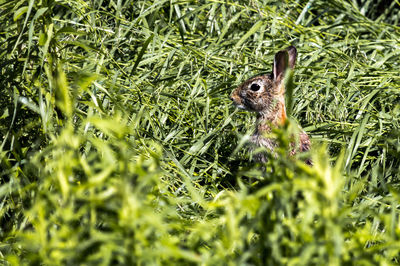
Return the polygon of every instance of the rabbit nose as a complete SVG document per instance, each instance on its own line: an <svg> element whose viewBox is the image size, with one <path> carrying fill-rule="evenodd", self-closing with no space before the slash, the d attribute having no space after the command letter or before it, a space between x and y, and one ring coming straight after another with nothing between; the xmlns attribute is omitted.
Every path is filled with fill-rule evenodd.
<svg viewBox="0 0 400 266"><path fill-rule="evenodd" d="M235 104L238 104L240 101L238 97L239 96L232 94L234 95L232 95L229 97L231 101Z"/></svg>
<svg viewBox="0 0 400 266"><path fill-rule="evenodd" d="M233 93L229 96L229 97L231 101L235 102L239 99L238 98L237 94Z"/></svg>

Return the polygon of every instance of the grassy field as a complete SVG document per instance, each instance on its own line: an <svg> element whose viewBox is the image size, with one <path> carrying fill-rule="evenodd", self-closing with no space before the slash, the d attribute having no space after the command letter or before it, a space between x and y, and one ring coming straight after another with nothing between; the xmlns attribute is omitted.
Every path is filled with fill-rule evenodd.
<svg viewBox="0 0 400 266"><path fill-rule="evenodd" d="M396 1L251 0L247 1L150 1L130 0L124 1L0 0L0 262L6 265L257 265L393 265L400 263L400 118L400 3ZM295 123L301 124L312 140L313 168L294 158L288 159L285 149L261 167L250 162L246 143L254 128L255 115L234 108L228 98L232 90L248 77L271 71L274 53L294 44L299 53L295 70L293 92L287 99L292 122L274 133L284 146Z"/></svg>

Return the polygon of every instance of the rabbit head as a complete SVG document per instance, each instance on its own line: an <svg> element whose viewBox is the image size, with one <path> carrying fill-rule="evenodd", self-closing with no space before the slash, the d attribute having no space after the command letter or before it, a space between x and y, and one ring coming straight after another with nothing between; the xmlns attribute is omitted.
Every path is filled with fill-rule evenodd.
<svg viewBox="0 0 400 266"><path fill-rule="evenodd" d="M286 69L289 67L293 69L296 61L297 52L295 46L291 46L275 54L273 65L273 72L269 75L263 75L254 77L246 81L233 91L230 97L233 102L237 107L250 111L254 111L262 115L269 115L276 112L277 109L283 109L282 116L286 117L284 101L284 96L285 90L283 81Z"/></svg>

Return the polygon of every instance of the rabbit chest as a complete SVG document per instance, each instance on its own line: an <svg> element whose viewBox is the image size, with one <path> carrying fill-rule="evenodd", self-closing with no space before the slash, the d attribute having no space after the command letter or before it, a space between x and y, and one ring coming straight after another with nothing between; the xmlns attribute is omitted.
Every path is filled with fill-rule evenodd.
<svg viewBox="0 0 400 266"><path fill-rule="evenodd" d="M276 141L272 138L269 138L265 135L267 135L271 132L270 128L264 125L259 125L254 133L251 138L250 141L252 145L251 149L254 152L257 148L262 147L266 149L266 151L253 154L253 159L256 161L265 163L267 161L267 157L266 153L273 153L277 145Z"/></svg>
<svg viewBox="0 0 400 266"><path fill-rule="evenodd" d="M276 142L272 139L263 137L257 135L253 135L251 139L251 143L253 144L251 149L253 152L259 147L263 147L267 149L269 151L263 152L258 152L253 154L253 159L254 161L263 163L267 162L267 152L273 153L274 150L276 146Z"/></svg>

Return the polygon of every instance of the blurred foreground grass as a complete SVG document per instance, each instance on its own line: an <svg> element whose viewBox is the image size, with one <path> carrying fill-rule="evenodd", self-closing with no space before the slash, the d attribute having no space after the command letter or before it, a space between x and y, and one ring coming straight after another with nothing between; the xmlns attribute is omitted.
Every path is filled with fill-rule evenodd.
<svg viewBox="0 0 400 266"><path fill-rule="evenodd" d="M3 264L92 265L124 264L283 265L387 265L399 263L400 235L399 205L400 149L399 137L400 91L399 79L400 35L398 2L378 1L225 1L24 1L2 0L0 4L0 201L0 258ZM239 112L231 106L228 96L233 88L249 76L270 71L274 53L291 44L295 45L299 51L291 113L312 137L314 167L310 168L300 161L288 160L285 151L267 163L265 173L250 163L244 144L253 129L253 114ZM276 132L284 144L287 131Z"/></svg>

